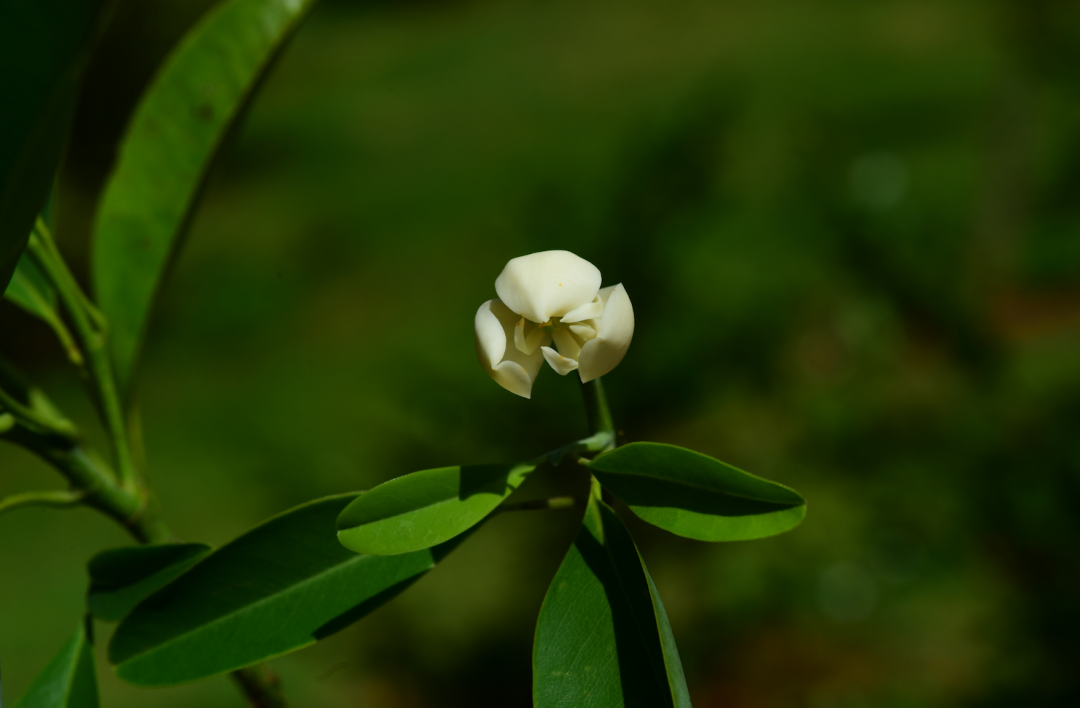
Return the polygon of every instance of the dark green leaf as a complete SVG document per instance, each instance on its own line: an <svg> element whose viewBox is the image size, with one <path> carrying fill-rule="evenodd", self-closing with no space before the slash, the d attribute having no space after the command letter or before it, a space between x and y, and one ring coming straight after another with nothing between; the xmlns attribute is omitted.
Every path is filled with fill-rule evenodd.
<svg viewBox="0 0 1080 708"><path fill-rule="evenodd" d="M103 551L94 556L89 563L90 587L88 597L88 609L95 617L104 621L117 621L129 612L139 601L176 578L211 551L211 546L198 543L167 544L127 547Z"/></svg>
<svg viewBox="0 0 1080 708"><path fill-rule="evenodd" d="M243 112L263 74L314 0L227 0L198 23L171 54L142 98L120 148L119 159L105 190L94 226L92 261L93 280L98 304L110 322L114 357L122 390L127 392L153 303L180 247L181 238L210 166L231 126Z"/></svg>
<svg viewBox="0 0 1080 708"><path fill-rule="evenodd" d="M429 570L453 548L453 544L397 556L357 556L338 543L335 533L336 517L357 495L349 494L314 501L278 515L204 558L193 568L137 605L119 624L109 645L109 657L121 679L140 686L160 686L186 682L244 667L311 644L351 624L396 595Z"/></svg>
<svg viewBox="0 0 1080 708"><path fill-rule="evenodd" d="M598 456L590 465L590 469L604 487L627 504L634 513L645 521L678 535L705 541L730 541L762 538L790 530L801 522L806 512L806 501L796 492L782 485L755 476L702 454L676 446L656 443L633 443Z"/></svg>
<svg viewBox="0 0 1080 708"><path fill-rule="evenodd" d="M552 581L539 614L534 646L534 705L538 708L663 708L690 708L690 702L679 657L665 611L651 579L626 528L611 509L593 497L586 511L582 528Z"/></svg>
<svg viewBox="0 0 1080 708"><path fill-rule="evenodd" d="M425 470L391 480L363 494L343 511L337 522L340 542L355 552L384 555L399 554L430 547L457 536L481 521L518 487L536 465L530 463L459 466Z"/></svg>
<svg viewBox="0 0 1080 708"><path fill-rule="evenodd" d="M100 0L35 0L31 2L5 2L0 5L0 94L3 105L3 129L0 133L0 289L5 291L36 219L46 200L61 157L76 99L82 67L97 29L100 12L105 3Z"/></svg>
<svg viewBox="0 0 1080 708"><path fill-rule="evenodd" d="M14 708L95 708L99 706L98 690L92 646L87 631L88 622L84 622L33 682L27 691L16 704Z"/></svg>

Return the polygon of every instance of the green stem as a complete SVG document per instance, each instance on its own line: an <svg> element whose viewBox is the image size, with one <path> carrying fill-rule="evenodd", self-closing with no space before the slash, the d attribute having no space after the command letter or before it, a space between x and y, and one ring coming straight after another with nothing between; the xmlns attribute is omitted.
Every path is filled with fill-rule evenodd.
<svg viewBox="0 0 1080 708"><path fill-rule="evenodd" d="M571 496L563 496L532 500L513 503L503 504L498 507L497 511L502 512L528 511L531 510L555 510L568 509L583 505L586 501L585 499Z"/></svg>
<svg viewBox="0 0 1080 708"><path fill-rule="evenodd" d="M615 445L615 428L600 377L581 385L590 431L594 436L603 433L610 435L610 440L605 449L613 449Z"/></svg>
<svg viewBox="0 0 1080 708"><path fill-rule="evenodd" d="M138 490L137 474L132 457L119 393L106 342L107 333L100 316L89 302L53 245L48 230L39 218L37 228L30 238L27 251L55 287L74 328L85 355L88 377L94 386L92 393L108 433L121 485L133 493Z"/></svg>
<svg viewBox="0 0 1080 708"><path fill-rule="evenodd" d="M118 484L115 476L104 461L81 445L66 438L44 435L22 425L16 425L3 433L0 437L32 451L56 468L69 481L73 492L81 495L81 503L93 507L116 521L141 543L155 543L169 540L170 533L154 506L148 504L145 492Z"/></svg>
<svg viewBox="0 0 1080 708"><path fill-rule="evenodd" d="M50 490L21 493L9 496L0 500L0 514L16 508L39 505L58 507L65 507L78 505L86 495L83 491L73 490Z"/></svg>

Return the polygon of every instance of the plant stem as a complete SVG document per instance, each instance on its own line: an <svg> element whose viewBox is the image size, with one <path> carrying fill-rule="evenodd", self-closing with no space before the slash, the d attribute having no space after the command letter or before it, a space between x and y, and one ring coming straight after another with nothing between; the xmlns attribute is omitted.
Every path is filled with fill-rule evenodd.
<svg viewBox="0 0 1080 708"><path fill-rule="evenodd" d="M39 219L35 231L31 234L27 251L52 283L73 325L86 359L86 372L93 386L92 393L109 435L120 484L129 491L136 492L139 485L127 435L125 420L107 343L107 332L101 317L89 302L56 249L44 223Z"/></svg>
<svg viewBox="0 0 1080 708"><path fill-rule="evenodd" d="M155 507L147 504L148 496L144 490L127 488L117 483L115 476L104 461L77 441L39 433L22 425L16 425L0 436L35 453L62 473L72 486L71 492L79 494L81 502L98 510L116 521L141 543L155 543L167 541L171 535Z"/></svg>
<svg viewBox="0 0 1080 708"><path fill-rule="evenodd" d="M610 441L604 449L613 449L615 445L615 429L604 389L600 377L581 385L590 431L594 436L603 433L609 433Z"/></svg>
<svg viewBox="0 0 1080 708"><path fill-rule="evenodd" d="M507 512L537 510L554 510L569 509L583 504L586 500L582 498L570 496L562 496L504 504L498 507L499 512Z"/></svg>
<svg viewBox="0 0 1080 708"><path fill-rule="evenodd" d="M61 507L73 506L79 504L86 495L82 492L77 490L50 490L21 493L13 495L0 499L0 514L20 507L38 505Z"/></svg>
<svg viewBox="0 0 1080 708"><path fill-rule="evenodd" d="M232 676L243 692L251 708L285 708L286 704L280 690L280 679L266 664L255 667L249 667L232 672Z"/></svg>
<svg viewBox="0 0 1080 708"><path fill-rule="evenodd" d="M59 470L70 482L73 490L65 492L36 492L0 500L0 510L33 503L69 504L82 503L95 508L119 523L140 543L161 543L172 538L145 485L139 479L108 345L106 320L80 288L56 247L44 222L39 218L26 250L55 288L86 356L82 363L73 357L91 387L91 393L108 433L118 474L114 473L105 462L78 442L74 426L69 430L1 391L0 413L11 414L17 423L0 427L0 439L7 439L36 453ZM240 687L251 708L285 708L279 680L269 667L261 665L232 672L232 677Z"/></svg>

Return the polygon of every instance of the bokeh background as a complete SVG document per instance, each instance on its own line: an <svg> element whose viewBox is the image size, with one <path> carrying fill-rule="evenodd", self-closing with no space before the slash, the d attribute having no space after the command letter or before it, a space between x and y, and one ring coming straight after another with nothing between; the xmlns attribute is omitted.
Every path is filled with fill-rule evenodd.
<svg viewBox="0 0 1080 708"><path fill-rule="evenodd" d="M1080 706L1080 3L1050 0L485 0L428 2L325 0L295 36L213 176L147 345L141 397L150 475L176 534L220 545L274 513L321 495L360 489L423 467L527 458L586 433L576 382L544 370L529 402L501 390L477 367L471 319L506 260L532 251L566 247L598 264L607 283L625 282L637 312L637 336L623 364L605 379L623 438L683 444L800 490L809 500L808 520L791 534L756 542L710 545L673 537L627 517L669 610L695 704L699 708ZM316 648L273 661L294 706L389 708L529 706L532 627L545 589L578 523L574 512L509 514L494 520L412 590ZM0 516L0 659L8 701L18 696L69 634L81 613L86 558L128 539L93 512L27 509ZM88 222L130 110L163 55L210 4L204 0L123 1L91 67L61 184L58 236L76 271L86 274ZM46 328L4 302L0 307L0 346L96 435L83 393ZM105 706L238 706L240 696L225 678L154 692L125 686L100 664ZM0 494L59 485L56 474L19 449L0 446ZM111 628L98 624L100 657Z"/></svg>

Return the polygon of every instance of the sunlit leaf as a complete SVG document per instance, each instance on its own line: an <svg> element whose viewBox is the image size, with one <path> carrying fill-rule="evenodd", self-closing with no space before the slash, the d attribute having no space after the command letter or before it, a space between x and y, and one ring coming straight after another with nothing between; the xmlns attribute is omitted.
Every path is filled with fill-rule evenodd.
<svg viewBox="0 0 1080 708"><path fill-rule="evenodd" d="M625 526L610 508L595 499L591 499L578 535L552 581L540 611L534 643L534 705L538 708L689 708L690 702L680 660L663 604Z"/></svg>
<svg viewBox="0 0 1080 708"><path fill-rule="evenodd" d="M97 619L108 621L118 621L142 599L176 578L211 551L211 546L198 543L178 543L127 547L103 551L94 556L88 564L90 587L88 595L88 609Z"/></svg>
<svg viewBox="0 0 1080 708"><path fill-rule="evenodd" d="M119 624L109 646L109 657L121 679L140 686L159 686L181 683L241 668L311 644L351 624L396 595L429 570L451 550L454 544L396 556L356 555L337 542L335 523L338 515L357 495L349 494L313 501L278 515L202 559L197 565L138 604Z"/></svg>
<svg viewBox="0 0 1080 708"><path fill-rule="evenodd" d="M481 521L518 487L535 466L529 463L458 466L419 471L387 482L363 494L343 511L338 520L339 538L345 546L357 552L383 555L404 553L430 547L455 537Z"/></svg>
<svg viewBox="0 0 1080 708"><path fill-rule="evenodd" d="M98 690L92 644L87 632L88 623L81 623L77 630L34 681L14 708L97 708L99 704Z"/></svg>
<svg viewBox="0 0 1080 708"><path fill-rule="evenodd" d="M798 525L806 515L806 502L798 493L780 484L757 477L705 455L676 446L656 443L632 443L598 456L588 467L605 488L628 505L637 516L650 523L678 535L705 541L730 541L756 539L781 533Z"/></svg>
<svg viewBox="0 0 1080 708"><path fill-rule="evenodd" d="M0 5L0 90L3 120L0 132L0 292L6 289L37 216L45 203L60 160L74 108L83 67L98 26L101 10L105 3L101 0L34 0L30 2L5 2Z"/></svg>
<svg viewBox="0 0 1080 708"><path fill-rule="evenodd" d="M209 168L227 134L249 101L262 76L314 0L226 0L198 23L167 59L142 98L121 145L118 161L105 189L94 226L92 253L92 276L98 304L110 322L114 356L121 387L127 392L154 300L171 267Z"/></svg>

